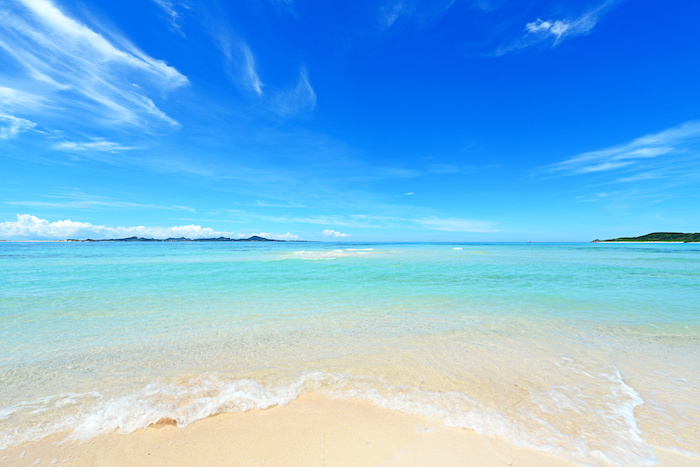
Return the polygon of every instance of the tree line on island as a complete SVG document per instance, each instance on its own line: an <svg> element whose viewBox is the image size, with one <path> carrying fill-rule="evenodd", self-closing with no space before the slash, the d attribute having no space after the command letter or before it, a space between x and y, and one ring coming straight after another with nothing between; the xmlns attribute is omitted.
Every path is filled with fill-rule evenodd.
<svg viewBox="0 0 700 467"><path fill-rule="evenodd" d="M597 239L593 241L594 243L603 242L700 242L700 233L688 233L666 232L657 232L635 237L623 237L606 240L601 240Z"/></svg>

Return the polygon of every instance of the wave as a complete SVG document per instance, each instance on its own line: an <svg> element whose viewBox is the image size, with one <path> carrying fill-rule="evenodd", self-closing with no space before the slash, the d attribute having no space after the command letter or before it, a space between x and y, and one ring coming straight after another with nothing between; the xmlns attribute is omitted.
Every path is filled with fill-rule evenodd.
<svg viewBox="0 0 700 467"><path fill-rule="evenodd" d="M374 249L373 248L361 249L356 249L349 248L345 249L339 249L320 251L309 251L303 250L292 253L292 255L285 258L294 258L308 260L331 260L344 257L355 257L368 255L372 253Z"/></svg>
<svg viewBox="0 0 700 467"><path fill-rule="evenodd" d="M587 397L577 387L554 387L540 394L530 391L529 395L540 411L526 409L512 414L481 403L458 391L430 391L415 387L385 384L379 379L314 372L306 372L287 384L265 385L251 379L226 380L216 375L197 376L167 383L154 382L130 394L108 398L98 393L55 395L0 410L0 426L20 415L47 412L68 407L73 409L51 421L18 428L3 427L0 436L0 450L28 441L36 441L52 434L70 431L69 439L85 441L102 434L117 431L128 433L151 425L166 423L186 427L195 421L220 413L241 412L285 405L305 393L314 393L341 400L360 399L383 408L439 420L447 426L472 430L483 435L502 437L517 446L539 450L583 464L654 465L658 462L652 448L641 436L634 417L634 407L643 402L638 394L622 380L619 372L604 375L610 384L604 407L594 413L584 414L592 424L570 432L551 422L549 415L566 416L570 411L582 411L581 401Z"/></svg>

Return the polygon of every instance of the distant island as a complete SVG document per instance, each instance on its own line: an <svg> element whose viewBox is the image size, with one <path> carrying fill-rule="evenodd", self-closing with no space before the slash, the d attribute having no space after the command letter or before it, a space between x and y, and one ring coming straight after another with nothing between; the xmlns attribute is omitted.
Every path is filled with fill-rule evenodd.
<svg viewBox="0 0 700 467"><path fill-rule="evenodd" d="M604 242L676 242L680 243L693 242L700 242L700 233L687 233L665 232L656 232L637 237L623 237L606 240L598 240L600 239L593 240L593 243Z"/></svg>
<svg viewBox="0 0 700 467"><path fill-rule="evenodd" d="M137 236L117 239L91 239L89 238L85 240L71 239L64 240L70 242L285 242L285 240L279 240L269 239L255 235L247 238L235 239L226 237L210 238L199 238L193 239L182 237L176 238L156 239L152 238L136 237Z"/></svg>

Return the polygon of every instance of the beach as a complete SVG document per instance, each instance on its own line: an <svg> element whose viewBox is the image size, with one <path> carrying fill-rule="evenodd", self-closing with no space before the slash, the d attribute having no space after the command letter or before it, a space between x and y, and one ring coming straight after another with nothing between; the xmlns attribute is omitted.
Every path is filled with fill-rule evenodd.
<svg viewBox="0 0 700 467"><path fill-rule="evenodd" d="M700 351L700 311L696 298L700 277L697 245L513 244L164 244L2 243L0 255L3 278L0 317L0 464L14 465L106 465L259 465L696 465L700 460L700 371L695 360Z"/></svg>
<svg viewBox="0 0 700 467"><path fill-rule="evenodd" d="M305 395L285 406L258 411L218 415L201 420L183 430L169 423L163 423L126 435L116 433L104 435L88 442L66 442L61 434L36 443L28 443L5 451L0 459L4 465L28 466L35 465L129 465L133 466L162 465L186 466L193 465L223 466L227 465L328 466L422 466L433 465L456 466L464 465L565 467L577 464L534 450L515 447L501 438L478 435L472 431L447 427L439 421L382 409L363 401L341 401L313 395ZM697 465L698 460L661 449L658 453L659 465L680 467Z"/></svg>
<svg viewBox="0 0 700 467"><path fill-rule="evenodd" d="M42 464L75 465L284 465L290 466L317 465L339 466L372 465L404 466L415 465L531 465L560 466L575 465L540 452L516 448L499 439L483 437L468 431L446 428L438 422L380 409L370 404L356 401L337 401L317 396L305 395L285 406L260 411L219 415L202 420L185 429L166 424L138 431L129 435L109 434L84 444L74 443L58 444L52 439L11 449L3 454L2 460L5 465L32 465L40 458Z"/></svg>

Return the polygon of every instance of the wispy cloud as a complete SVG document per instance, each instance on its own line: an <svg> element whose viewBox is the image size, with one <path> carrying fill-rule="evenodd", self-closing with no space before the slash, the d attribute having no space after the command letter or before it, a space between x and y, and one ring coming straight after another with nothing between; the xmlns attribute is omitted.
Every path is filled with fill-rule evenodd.
<svg viewBox="0 0 700 467"><path fill-rule="evenodd" d="M25 119L2 113L0 113L0 140L15 138L22 132L29 130L36 126L36 123L30 121Z"/></svg>
<svg viewBox="0 0 700 467"><path fill-rule="evenodd" d="M391 28L398 18L408 12L408 7L404 1L399 1L386 6L382 9L380 19L381 23L384 28Z"/></svg>
<svg viewBox="0 0 700 467"><path fill-rule="evenodd" d="M300 113L314 110L317 102L317 97L315 92L310 83L308 73L305 67L301 67L296 85L291 89L278 93L275 97L272 109L278 114L282 116L289 116Z"/></svg>
<svg viewBox="0 0 700 467"><path fill-rule="evenodd" d="M586 184L576 189L581 193L575 197L578 201L646 203L655 203L679 197L688 198L689 192L687 186L700 186L700 121L690 121L678 126L637 138L629 142L607 148L580 154L558 163L541 168L538 173L561 177L580 177Z"/></svg>
<svg viewBox="0 0 700 467"><path fill-rule="evenodd" d="M348 234L333 230L329 229L326 229L321 232L323 236L330 238L343 238L350 237L350 234Z"/></svg>
<svg viewBox="0 0 700 467"><path fill-rule="evenodd" d="M161 123L176 125L176 121L161 111L147 95L148 90L170 91L188 84L187 78L174 68L161 61L145 54L123 37L112 34L112 41L84 24L68 16L49 0L20 0L18 4L3 8L0 13L0 47L21 66L24 74L12 77L17 82L24 82L26 87L10 93L4 92L5 99L31 101L28 89L40 90L41 98L54 104L56 108L87 110L103 121L140 126Z"/></svg>
<svg viewBox="0 0 700 467"><path fill-rule="evenodd" d="M109 208L140 209L160 209L167 210L196 212L193 208L185 206L173 205L158 205L124 201L115 199L108 197L91 195L84 193L78 189L70 188L65 188L55 193L42 196L44 200L40 201L33 200L19 201L6 201L5 204L9 205L35 207L56 208L63 208L87 210L95 210Z"/></svg>
<svg viewBox="0 0 700 467"><path fill-rule="evenodd" d="M563 38L569 36L584 34L588 33L596 25L597 19L593 14L587 14L579 18L572 20L543 20L539 18L536 21L527 23L525 29L528 35L532 35L540 39L554 38L555 45Z"/></svg>
<svg viewBox="0 0 700 467"><path fill-rule="evenodd" d="M416 229L422 229L457 232L490 233L497 232L496 223L490 221L476 220L461 218L451 218L434 216L412 217L390 216L366 214L299 216L273 216L241 211L231 211L230 213L233 218L237 217L278 223L293 224L328 225L338 227L348 227L366 229L399 228ZM324 229L330 232L335 232L330 229Z"/></svg>
<svg viewBox="0 0 700 467"><path fill-rule="evenodd" d="M253 203L247 204L244 206L259 207L267 207L296 209L299 208L306 208L306 206L300 203L294 202L265 202L259 200Z"/></svg>
<svg viewBox="0 0 700 467"><path fill-rule="evenodd" d="M597 192L587 195L576 196L576 200L587 202L616 201L642 200L646 203L654 204L669 198L668 194L658 193L649 193L637 188L632 188L632 189L608 191L606 192Z"/></svg>
<svg viewBox="0 0 700 467"><path fill-rule="evenodd" d="M255 57L247 43L243 40L236 37L230 26L218 19L211 20L217 25L210 28L210 33L213 40L221 52L224 58L224 64L228 75L235 85L249 92L252 92L258 96L262 96L264 85L257 71Z"/></svg>
<svg viewBox="0 0 700 467"><path fill-rule="evenodd" d="M137 148L120 145L120 144L102 139L94 139L90 141L78 142L64 141L53 144L53 149L70 152L83 152L88 151L107 152L114 153L127 150L132 150Z"/></svg>
<svg viewBox="0 0 700 467"><path fill-rule="evenodd" d="M700 149L700 121L690 121L678 126L656 133L643 136L627 143L599 150L583 153L545 168L545 172L571 175L615 171L619 169L648 169L647 161L664 156L666 164L680 157L684 160L689 156L695 159L700 157L696 152L692 152L691 148ZM644 177L640 174L628 177L628 181L644 178L652 178L648 171Z"/></svg>
<svg viewBox="0 0 700 467"><path fill-rule="evenodd" d="M455 218L446 218L430 217L426 218L410 219L410 221L429 229L434 230L457 232L492 233L497 231L493 222Z"/></svg>
<svg viewBox="0 0 700 467"><path fill-rule="evenodd" d="M263 94L262 88L264 86L256 70L255 61L254 56L247 45L243 44L241 48L244 58L243 69L247 84L259 95Z"/></svg>
<svg viewBox="0 0 700 467"><path fill-rule="evenodd" d="M540 18L526 23L519 38L513 42L496 50L494 55L502 55L549 42L553 47L566 39L591 33L603 15L609 11L620 0L606 0L596 6L581 13L555 18L549 18L544 20Z"/></svg>
<svg viewBox="0 0 700 467"><path fill-rule="evenodd" d="M20 111L29 111L38 110L44 106L46 99L38 95L6 87L0 86L0 108L9 111L17 112Z"/></svg>
<svg viewBox="0 0 700 467"><path fill-rule="evenodd" d="M403 18L421 26L426 25L434 21L453 6L457 0L447 0L424 2L413 0L395 0L386 4L380 8L379 23L381 29L389 29L393 27L399 19Z"/></svg>
<svg viewBox="0 0 700 467"><path fill-rule="evenodd" d="M172 0L152 0L167 16L169 20L171 29L179 34L184 36L181 25L181 15L178 9L177 10L176 2ZM187 5L182 2L177 2L183 5Z"/></svg>

